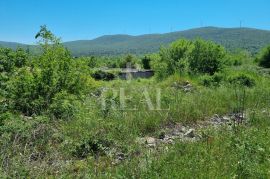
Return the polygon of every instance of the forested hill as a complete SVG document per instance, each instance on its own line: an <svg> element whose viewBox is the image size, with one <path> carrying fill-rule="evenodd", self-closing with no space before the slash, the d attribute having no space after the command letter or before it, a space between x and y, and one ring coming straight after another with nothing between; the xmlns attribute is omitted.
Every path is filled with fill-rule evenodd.
<svg viewBox="0 0 270 179"><path fill-rule="evenodd" d="M170 43L180 38L184 38L191 39L200 38L208 40L211 40L224 46L230 50L242 48L248 50L253 53L255 53L261 48L269 44L270 44L270 31L248 28L226 28L206 27L203 28L199 28L182 31L174 32L163 34L152 34L136 36L124 35L108 35L104 36L91 40L80 40L76 41L66 42L63 44L71 51L74 56L91 55L118 55L130 53L133 54L143 54L148 53L157 52L160 46L165 46ZM6 42L0 42L0 46L3 46L11 48L16 48L17 46L21 46L25 48L29 48L31 52L35 47L22 44Z"/></svg>

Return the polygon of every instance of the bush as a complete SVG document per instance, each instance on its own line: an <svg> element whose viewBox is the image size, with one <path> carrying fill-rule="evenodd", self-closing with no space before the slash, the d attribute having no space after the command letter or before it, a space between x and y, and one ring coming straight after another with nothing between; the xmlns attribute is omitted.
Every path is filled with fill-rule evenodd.
<svg viewBox="0 0 270 179"><path fill-rule="evenodd" d="M193 46L192 42L184 39L179 39L181 40L176 41L171 44L169 48L161 48L160 52L159 53L160 58L158 63L161 64L162 64L163 67L166 67L166 69L163 69L165 74L167 74L165 76L171 75L175 73L181 73L185 72L187 66L187 60L191 51L193 47ZM159 68L160 69L157 64L155 66Z"/></svg>
<svg viewBox="0 0 270 179"><path fill-rule="evenodd" d="M241 66L244 62L247 63L252 61L251 58L252 60L251 54L249 52L242 50L236 50L235 52L231 53L226 56L228 58L225 60L225 64L229 66Z"/></svg>
<svg viewBox="0 0 270 179"><path fill-rule="evenodd" d="M177 41L172 43L169 49L169 58L168 60L169 62L168 66L170 71L171 69L172 73L176 72L180 72L180 73L184 72L186 67L187 67L187 61L194 47L192 41L190 41L183 39L181 39Z"/></svg>
<svg viewBox="0 0 270 179"><path fill-rule="evenodd" d="M153 62L153 67L155 71L155 75L157 79L163 79L169 76L169 72L167 71L168 67L166 63L164 62L155 62L154 64Z"/></svg>
<svg viewBox="0 0 270 179"><path fill-rule="evenodd" d="M144 56L141 60L142 65L144 69L151 69L150 63L151 59L149 56Z"/></svg>
<svg viewBox="0 0 270 179"><path fill-rule="evenodd" d="M257 59L257 60L259 63L259 64L261 67L270 68L270 46L269 46L265 48L260 52L260 53Z"/></svg>
<svg viewBox="0 0 270 179"><path fill-rule="evenodd" d="M119 65L121 69L122 68L136 68L136 61L134 57L135 56L129 55L128 55L124 58L125 59L121 61Z"/></svg>
<svg viewBox="0 0 270 179"><path fill-rule="evenodd" d="M24 66L28 60L28 58L27 54L23 49L19 48L15 51L13 51L10 49L4 48L0 48L0 73L2 72L6 72L8 73L12 72L15 68L20 68Z"/></svg>
<svg viewBox="0 0 270 179"><path fill-rule="evenodd" d="M65 91L69 94L79 97L88 93L92 86L94 81L90 76L87 65L83 64L78 61L73 60L68 50L63 47L59 42L57 38L52 35L46 28L42 27L41 31L39 32L39 36L41 36L41 44L43 51L41 55L34 58L29 65L23 67L17 70L17 72L12 75L7 83L7 89L8 93L3 97L7 98L11 107L27 115L40 114L48 109L56 95L62 91ZM16 59L18 66L22 64L21 57Z"/></svg>
<svg viewBox="0 0 270 179"><path fill-rule="evenodd" d="M220 85L220 83L224 80L224 76L223 75L219 73L215 73L213 76L207 75L202 76L199 80L201 85L208 87L212 86L216 87Z"/></svg>
<svg viewBox="0 0 270 179"><path fill-rule="evenodd" d="M194 47L190 55L189 62L189 66L191 71L197 73L204 73L212 75L216 72L217 72L222 68L222 64L226 53L225 54L225 49L221 46L209 41L197 40L194 43Z"/></svg>
<svg viewBox="0 0 270 179"><path fill-rule="evenodd" d="M11 78L8 83L8 90L9 92L6 97L8 98L10 103L9 105L16 110L20 111L25 114L28 115L36 113L40 113L40 112L45 106L45 101L44 97L41 96L39 92L42 89L38 89L38 82L41 78L40 70L38 69L31 69L27 67L26 67L19 69L18 73Z"/></svg>
<svg viewBox="0 0 270 179"><path fill-rule="evenodd" d="M251 87L255 86L256 82L255 84L255 79L250 76L246 74L240 74L236 75L231 77L230 76L228 80L231 84L235 85L239 85L242 86Z"/></svg>
<svg viewBox="0 0 270 179"><path fill-rule="evenodd" d="M115 75L112 73L99 70L95 72L91 75L95 80L101 80L108 81L113 80L115 79Z"/></svg>
<svg viewBox="0 0 270 179"><path fill-rule="evenodd" d="M66 91L62 91L58 93L57 93L53 99L52 103L49 108L49 112L56 118L61 119L70 119L72 118L79 107L80 106L80 102L76 96L68 93Z"/></svg>
<svg viewBox="0 0 270 179"><path fill-rule="evenodd" d="M71 150L73 155L74 156L81 159L85 158L89 155L99 155L101 156L106 154L106 150L111 144L112 146L112 142L107 140L98 139L94 139L90 138L91 139L86 139L72 148Z"/></svg>

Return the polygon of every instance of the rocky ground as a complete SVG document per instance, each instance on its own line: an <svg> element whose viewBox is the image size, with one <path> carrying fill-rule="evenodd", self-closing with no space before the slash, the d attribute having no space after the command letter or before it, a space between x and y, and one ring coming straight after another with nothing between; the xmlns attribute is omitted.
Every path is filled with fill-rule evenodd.
<svg viewBox="0 0 270 179"><path fill-rule="evenodd" d="M247 118L244 114L236 113L238 114L233 114L222 116L216 114L208 120L198 122L193 125L186 125L179 123L173 124L166 126L158 136L159 137L153 136L146 136L141 138L137 138L136 141L138 143L143 147L149 148L151 150L157 150L161 148L165 148L169 145L172 145L179 141L186 142L196 142L207 139L208 140L207 136L204 135L203 131L207 129L218 129L222 127L226 127L230 129L234 126L242 124L247 122ZM128 156L123 153L119 152L115 154L115 160L112 164L117 164L125 160Z"/></svg>

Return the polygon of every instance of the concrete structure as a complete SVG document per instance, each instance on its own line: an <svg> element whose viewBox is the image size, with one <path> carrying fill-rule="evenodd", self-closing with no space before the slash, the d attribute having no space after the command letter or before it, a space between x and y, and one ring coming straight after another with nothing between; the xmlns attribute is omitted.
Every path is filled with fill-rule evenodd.
<svg viewBox="0 0 270 179"><path fill-rule="evenodd" d="M144 78L149 78L153 76L154 75L154 71L152 70L145 70L129 69L122 69L120 73L119 74L119 78L125 80L131 79Z"/></svg>

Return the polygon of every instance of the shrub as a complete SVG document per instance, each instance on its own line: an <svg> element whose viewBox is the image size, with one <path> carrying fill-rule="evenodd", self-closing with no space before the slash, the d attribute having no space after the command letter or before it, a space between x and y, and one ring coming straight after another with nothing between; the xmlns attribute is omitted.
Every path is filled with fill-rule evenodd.
<svg viewBox="0 0 270 179"><path fill-rule="evenodd" d="M160 54L153 54L152 56L151 54L151 59L152 59L150 63L150 64L152 68L155 72L155 77L158 79L162 79L166 77L168 77L169 73L168 75L168 67L166 62L162 60Z"/></svg>
<svg viewBox="0 0 270 179"><path fill-rule="evenodd" d="M230 76L228 80L231 84L235 85L239 85L242 86L251 87L255 86L256 82L255 84L255 79L250 76L246 74L238 74L236 75L231 77Z"/></svg>
<svg viewBox="0 0 270 179"><path fill-rule="evenodd" d="M221 46L209 41L197 40L194 43L194 47L190 55L189 62L189 66L191 71L197 73L206 73L212 75L216 72L218 72L222 67L223 60L226 54L224 48Z"/></svg>
<svg viewBox="0 0 270 179"><path fill-rule="evenodd" d="M169 70L171 70L173 72L184 72L186 67L187 67L187 60L189 57L194 47L192 41L190 41L183 39L181 39L177 41L172 43L169 49L169 54L170 52L169 59Z"/></svg>
<svg viewBox="0 0 270 179"><path fill-rule="evenodd" d="M23 49L19 48L15 51L13 51L10 49L4 48L0 48L0 72L6 72L8 73L13 71L15 67L16 68L20 68L24 66L28 60L28 56L26 52Z"/></svg>
<svg viewBox="0 0 270 179"><path fill-rule="evenodd" d="M262 50L257 58L257 62L258 61L260 66L267 68L270 68L270 46L267 47Z"/></svg>
<svg viewBox="0 0 270 179"><path fill-rule="evenodd" d="M215 73L214 75L210 76L211 75L206 75L202 76L199 80L200 84L207 87L214 86L215 86L215 87L220 85L220 83L224 80L224 76L223 75L219 73Z"/></svg>
<svg viewBox="0 0 270 179"><path fill-rule="evenodd" d="M66 91L67 93L78 97L89 92L94 81L88 72L88 67L78 61L73 60L68 50L61 45L56 37L49 31L45 28L43 26L37 36L37 37L41 37L41 45L43 50L42 54L34 58L29 65L17 70L17 72L12 75L7 83L7 89L8 93L6 97L9 101L9 105L15 109L25 114L25 115L40 114L48 109L56 95L62 91ZM23 60L17 60L19 65Z"/></svg>
<svg viewBox="0 0 270 179"><path fill-rule="evenodd" d="M150 63L151 59L149 56L144 56L141 60L142 65L144 69L151 69Z"/></svg>
<svg viewBox="0 0 270 179"><path fill-rule="evenodd" d="M112 146L112 142L107 140L98 139L94 139L90 138L91 139L86 139L80 143L73 147L72 152L73 156L78 157L76 158L81 158L81 159L85 158L89 155L104 155L106 154L106 150L111 144Z"/></svg>
<svg viewBox="0 0 270 179"><path fill-rule="evenodd" d="M74 115L76 111L79 107L80 106L80 102L76 96L68 93L66 91L62 91L58 93L57 93L53 99L52 103L49 108L49 112L55 117L61 119L70 119L75 116Z"/></svg>
<svg viewBox="0 0 270 179"><path fill-rule="evenodd" d="M121 61L119 66L121 67L119 68L136 68L136 61L134 57L135 56L129 55L128 55L124 58L125 59Z"/></svg>
<svg viewBox="0 0 270 179"><path fill-rule="evenodd" d="M231 66L241 66L245 61L245 63L250 62L252 58L251 59L251 54L249 52L242 50L236 50L235 52L231 53L226 56L227 57L225 61L225 64Z"/></svg>
<svg viewBox="0 0 270 179"><path fill-rule="evenodd" d="M28 115L35 113L39 113L45 106L45 98L40 95L39 94L38 86L38 82L41 76L40 71L39 69L31 69L27 67L23 67L25 68L20 69L17 74L10 79L8 83L8 89L9 93L7 95L8 100L9 98L10 103L9 105L13 108L20 111L25 114Z"/></svg>
<svg viewBox="0 0 270 179"><path fill-rule="evenodd" d="M191 51L193 47L193 46L192 42L184 39L179 39L181 40L176 41L171 44L169 48L161 48L160 52L159 53L160 59L160 63L164 63L163 67L167 66L166 67L166 72L163 72L167 74L167 75L171 75L175 73L181 73L185 72L187 65L187 60Z"/></svg>
<svg viewBox="0 0 270 179"><path fill-rule="evenodd" d="M95 80L101 80L108 81L113 80L115 79L115 75L113 73L107 72L100 70L99 70L95 72L91 75Z"/></svg>
<svg viewBox="0 0 270 179"><path fill-rule="evenodd" d="M169 76L169 72L167 71L168 67L166 63L165 62L161 62L155 61L157 62L153 63L153 67L155 71L155 75L157 78L158 79L163 79Z"/></svg>

